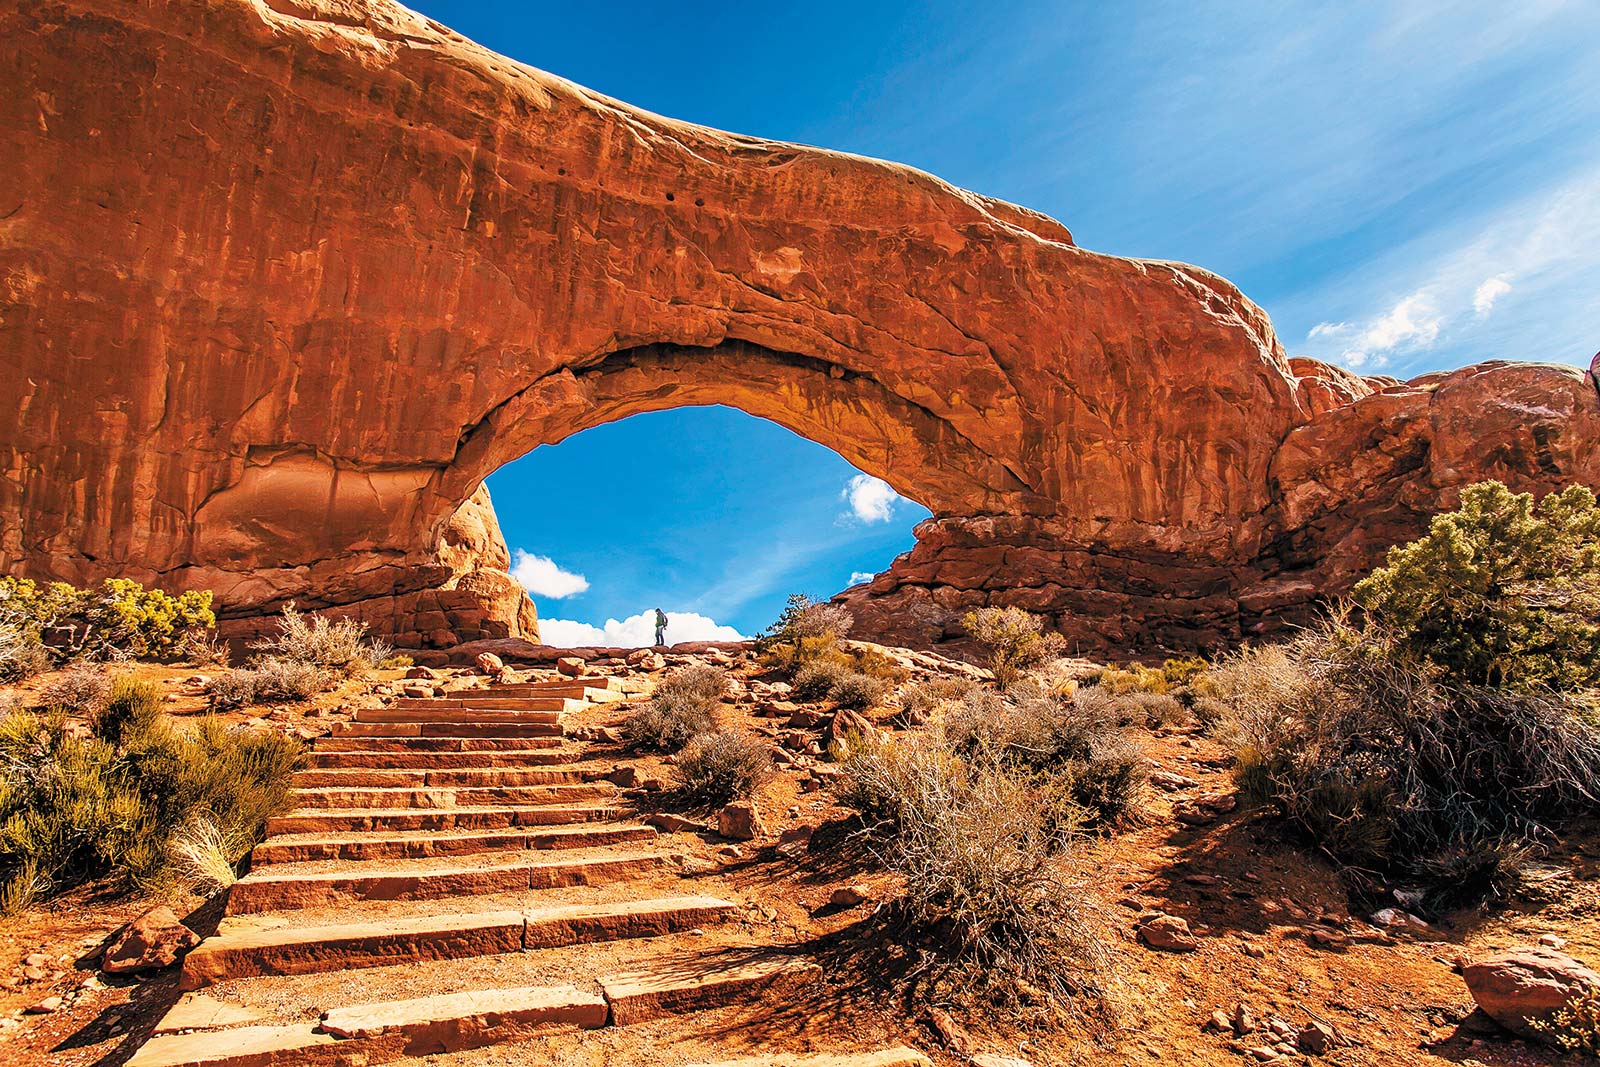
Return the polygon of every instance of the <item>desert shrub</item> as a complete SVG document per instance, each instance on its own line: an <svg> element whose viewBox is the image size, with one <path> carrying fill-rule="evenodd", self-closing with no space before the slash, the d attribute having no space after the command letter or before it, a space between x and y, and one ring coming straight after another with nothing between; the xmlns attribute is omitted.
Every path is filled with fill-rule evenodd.
<svg viewBox="0 0 1600 1067"><path fill-rule="evenodd" d="M1134 663L1125 668L1108 667L1090 680L1092 684L1114 694L1138 693L1167 694L1174 684L1163 669Z"/></svg>
<svg viewBox="0 0 1600 1067"><path fill-rule="evenodd" d="M1471 684L1413 653L1410 639L1372 621L1359 625L1337 615L1284 646L1243 652L1212 672L1225 708L1215 731L1236 756L1235 774L1244 792L1274 805L1283 817L1342 865L1358 891L1376 887L1391 878L1415 879L1435 891L1435 902L1495 889L1521 863L1531 845L1549 836L1551 822L1594 805L1600 776L1600 736L1592 694L1498 688Z"/></svg>
<svg viewBox="0 0 1600 1067"><path fill-rule="evenodd" d="M1589 987L1583 989L1545 1019L1531 1019L1528 1026L1539 1038L1564 1052L1600 1059L1600 989Z"/></svg>
<svg viewBox="0 0 1600 1067"><path fill-rule="evenodd" d="M1204 657L1192 656L1188 657L1166 659L1163 663L1161 669L1162 674L1169 686L1174 688L1187 685L1195 678L1204 673L1210 665Z"/></svg>
<svg viewBox="0 0 1600 1067"><path fill-rule="evenodd" d="M1010 687L1027 669L1040 665L1055 655L1064 646L1064 639L1057 633L1045 631L1043 618L1015 607L987 607L967 613L963 622L968 633L990 650L990 665L997 685L1003 689Z"/></svg>
<svg viewBox="0 0 1600 1067"><path fill-rule="evenodd" d="M947 743L958 753L970 759L986 752L1002 759L1076 805L1083 826L1114 827L1138 822L1147 770L1142 750L1123 735L1125 698L1113 697L1090 687L1061 700L1045 696L1006 698L980 690L972 693L957 707L948 709L942 723Z"/></svg>
<svg viewBox="0 0 1600 1067"><path fill-rule="evenodd" d="M292 602L286 604L278 621L278 635L255 642L252 647L260 651L263 660L311 665L344 677L359 677L393 654L393 649L385 641L367 638L367 623L347 617L336 619L300 613Z"/></svg>
<svg viewBox="0 0 1600 1067"><path fill-rule="evenodd" d="M80 660L74 662L40 692L40 703L45 706L60 708L69 714L84 717L92 717L98 714L110 697L112 685L111 674L105 666L87 661Z"/></svg>
<svg viewBox="0 0 1600 1067"><path fill-rule="evenodd" d="M381 660L375 665L379 669L388 670L409 668L414 665L413 657L403 653L392 653Z"/></svg>
<svg viewBox="0 0 1600 1067"><path fill-rule="evenodd" d="M259 676L256 671L249 669L230 669L210 678L205 685L204 690L213 708L222 709L231 709L251 705L257 702Z"/></svg>
<svg viewBox="0 0 1600 1067"><path fill-rule="evenodd" d="M35 633L22 625L0 620L0 682L12 682L24 680L49 669L51 661L48 651Z"/></svg>
<svg viewBox="0 0 1600 1067"><path fill-rule="evenodd" d="M890 692L891 684L887 679L856 670L851 670L835 680L828 690L826 698L841 708L860 709L870 707L881 701Z"/></svg>
<svg viewBox="0 0 1600 1067"><path fill-rule="evenodd" d="M633 711L620 725L626 742L634 747L676 752L697 735L714 731L718 727L720 702L727 689L727 673L721 668L700 664L675 672L658 686L650 701Z"/></svg>
<svg viewBox="0 0 1600 1067"><path fill-rule="evenodd" d="M1526 690L1545 688L1564 691L1600 687L1600 512L1593 493L1579 484L1546 496L1535 506L1530 494L1515 494L1492 480L1465 488L1459 509L1434 517L1424 538L1389 550L1385 563L1355 587L1355 600L1392 634L1397 652L1437 665L1462 684Z"/></svg>
<svg viewBox="0 0 1600 1067"><path fill-rule="evenodd" d="M92 727L96 735L114 745L124 744L128 739L147 735L160 719L164 702L160 689L153 683L122 676L114 679L110 685L104 705L92 721Z"/></svg>
<svg viewBox="0 0 1600 1067"><path fill-rule="evenodd" d="M231 861L237 863L261 836L266 818L290 805L290 776L301 758L298 743L276 732L229 731L210 719L192 730L177 729L157 708L150 686L119 680L106 709L89 733L71 727L60 714L12 713L0 721L0 756L9 771L0 784L0 909L8 913L89 880L107 878L121 888L156 888L169 879L174 835L189 821L204 817L232 833Z"/></svg>
<svg viewBox="0 0 1600 1067"><path fill-rule="evenodd" d="M15 626L37 640L53 629L71 632L70 653L93 658L140 658L171 659L180 656L190 635L209 631L216 624L210 591L189 591L176 596L125 578L106 579L95 589L78 589L60 581L41 586L31 580L0 576L0 622Z"/></svg>
<svg viewBox="0 0 1600 1067"><path fill-rule="evenodd" d="M908 725L920 725L966 698L968 694L978 688L976 683L967 678L941 678L933 680L907 683L899 687L895 693L894 702L898 709L897 718L901 723Z"/></svg>
<svg viewBox="0 0 1600 1067"><path fill-rule="evenodd" d="M840 605L814 601L804 594L791 594L779 618L756 638L758 651L766 652L774 645L795 643L803 639L830 635L836 639L847 635L854 621L848 610Z"/></svg>
<svg viewBox="0 0 1600 1067"><path fill-rule="evenodd" d="M771 757L768 747L756 739L736 730L720 729L697 735L679 751L672 773L682 793L693 800L718 804L749 795L771 770Z"/></svg>
<svg viewBox="0 0 1600 1067"><path fill-rule="evenodd" d="M956 755L931 732L916 731L899 738L879 737L851 746L838 798L871 819L869 833L878 858L904 879L904 895L883 914L900 938L932 945L925 965L970 995L1011 1003L1045 990L1056 1002L1094 1011L1109 971L1103 918L1085 879L1074 837L1070 808L991 753L978 753L972 761Z"/></svg>
<svg viewBox="0 0 1600 1067"><path fill-rule="evenodd" d="M184 636L179 649L179 657L192 663L197 667L224 668L228 666L231 660L231 651L227 642L219 638L213 630L191 630Z"/></svg>

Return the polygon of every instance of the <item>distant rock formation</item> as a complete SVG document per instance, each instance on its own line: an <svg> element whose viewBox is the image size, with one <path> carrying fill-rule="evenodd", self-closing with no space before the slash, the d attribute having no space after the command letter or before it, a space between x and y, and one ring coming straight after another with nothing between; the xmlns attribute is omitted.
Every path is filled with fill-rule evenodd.
<svg viewBox="0 0 1600 1067"><path fill-rule="evenodd" d="M1600 480L1600 395L1577 367L1494 363L1402 384L1286 357L1264 313L1223 279L1195 267L1088 253L1057 222L894 164L727 134L647 114L492 53L424 17L383 0L76 0L0 13L0 170L0 359L12 412L0 425L0 570L81 581L119 573L171 588L213 588L235 633L288 600L360 614L405 645L533 635L481 483L490 472L535 447L637 412L710 402L734 405L825 444L934 511L914 550L869 585L846 593L861 632L922 647L955 637L965 607L1014 602L1048 614L1080 644L1205 645L1272 630L1324 592L1337 592L1467 483L1491 475L1522 489ZM592 507L601 526L612 498L579 486L550 486L550 507Z"/></svg>

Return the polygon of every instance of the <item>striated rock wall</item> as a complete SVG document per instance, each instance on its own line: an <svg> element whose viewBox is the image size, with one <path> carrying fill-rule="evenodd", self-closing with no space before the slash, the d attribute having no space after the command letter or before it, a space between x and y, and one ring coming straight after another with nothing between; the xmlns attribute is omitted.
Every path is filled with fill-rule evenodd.
<svg viewBox="0 0 1600 1067"><path fill-rule="evenodd" d="M0 254L0 367L9 417L0 423L0 569L84 581L119 572L166 586L214 588L235 630L287 600L360 613L406 644L531 634L530 606L510 582L482 479L528 449L637 412L701 403L731 403L825 444L934 511L915 550L869 587L847 593L866 631L918 645L950 636L952 613L972 603L1017 600L1051 614L1080 641L1195 645L1262 631L1342 583L1474 477L1496 474L1521 487L1600 480L1594 448L1600 397L1575 369L1495 364L1402 385L1286 358L1265 315L1222 278L1191 266L1104 256L1078 248L1060 223L894 164L728 134L647 114L487 51L428 19L383 0L19 0L0 10Z"/></svg>

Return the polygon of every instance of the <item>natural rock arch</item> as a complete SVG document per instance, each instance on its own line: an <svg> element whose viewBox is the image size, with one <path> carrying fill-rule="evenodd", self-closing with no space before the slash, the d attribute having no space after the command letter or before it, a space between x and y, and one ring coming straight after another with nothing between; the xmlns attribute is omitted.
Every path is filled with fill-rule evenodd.
<svg viewBox="0 0 1600 1067"><path fill-rule="evenodd" d="M1261 631L1347 581L1463 484L1490 475L1527 487L1600 480L1600 402L1589 378L1571 367L1493 364L1403 385L1286 358L1265 315L1221 278L1192 267L1087 253L1059 223L893 164L732 135L652 116L486 51L437 24L383 0L168 0L139 6L78 0L1 14L0 165L11 179L0 213L0 359L16 387L16 415L0 436L0 569L81 581L119 572L166 585L215 588L236 630L290 598L359 613L408 644L515 633L531 624L480 481L501 462L588 425L659 407L720 401L776 420L830 447L935 510L914 551L850 599L866 631L919 644L951 637L955 615L973 603L1014 602L1046 612L1083 640L1194 645Z"/></svg>

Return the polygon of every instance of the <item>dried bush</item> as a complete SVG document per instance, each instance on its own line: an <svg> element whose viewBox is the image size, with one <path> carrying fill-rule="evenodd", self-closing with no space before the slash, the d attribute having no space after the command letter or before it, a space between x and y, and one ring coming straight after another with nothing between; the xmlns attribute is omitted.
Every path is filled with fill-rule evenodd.
<svg viewBox="0 0 1600 1067"><path fill-rule="evenodd" d="M972 763L957 756L932 733L918 730L901 738L866 739L850 746L838 798L870 818L873 849L885 866L904 877L905 895L884 914L901 939L934 945L924 967L944 974L971 995L1012 1003L1041 990L1087 1014L1098 1012L1110 972L1104 917L1090 889L1073 840L1071 809L990 753L980 753Z"/></svg>
<svg viewBox="0 0 1600 1067"><path fill-rule="evenodd" d="M756 739L736 730L720 729L697 735L682 748L671 771L684 795L697 801L718 804L750 795L772 769L770 749Z"/></svg>
<svg viewBox="0 0 1600 1067"><path fill-rule="evenodd" d="M1590 489L1575 484L1534 504L1530 494L1512 494L1504 485L1490 480L1463 489L1459 509L1434 517L1424 538L1389 550L1385 564L1357 585L1353 595L1369 616L1391 633L1398 652L1439 666L1462 684L1530 691L1592 689L1600 685L1600 510Z"/></svg>
<svg viewBox="0 0 1600 1067"><path fill-rule="evenodd" d="M213 630L192 630L184 636L179 651L180 658L187 660L198 667L215 668L226 668L231 660L231 651L228 643L217 636Z"/></svg>
<svg viewBox="0 0 1600 1067"><path fill-rule="evenodd" d="M1225 709L1216 733L1236 753L1236 776L1245 791L1273 804L1286 820L1341 864L1357 890L1374 889L1392 877L1419 880L1439 904L1499 888L1537 842L1548 839L1552 823L1595 805L1600 781L1600 730L1594 694L1515 690L1471 684L1412 654L1410 638L1371 622L1359 626L1338 615L1284 646L1243 652L1211 672Z"/></svg>
<svg viewBox="0 0 1600 1067"><path fill-rule="evenodd" d="M36 634L24 626L0 620L0 682L12 682L24 680L49 669L51 664L50 655Z"/></svg>
<svg viewBox="0 0 1600 1067"><path fill-rule="evenodd" d="M150 685L119 678L106 709L87 736L69 727L63 716L14 713L0 721L0 756L9 771L0 782L0 909L9 913L88 880L111 876L122 888L160 886L170 877L174 834L201 816L231 830L230 859L236 864L262 835L266 818L290 806L291 776L301 760L301 745L275 731L231 731L209 718L185 731L160 712L159 691Z"/></svg>
<svg viewBox="0 0 1600 1067"><path fill-rule="evenodd" d="M835 680L827 691L827 699L842 708L860 709L870 707L881 701L891 689L891 684L887 679L852 669Z"/></svg>
<svg viewBox="0 0 1600 1067"><path fill-rule="evenodd" d="M893 700L898 709L896 718L903 725L921 725L963 700L978 687L976 682L965 678L942 678L934 680L908 683L899 687Z"/></svg>
<svg viewBox="0 0 1600 1067"><path fill-rule="evenodd" d="M257 702L259 676L256 671L248 669L230 669L212 677L205 683L204 690L212 707L219 709L232 709L251 705Z"/></svg>
<svg viewBox="0 0 1600 1067"><path fill-rule="evenodd" d="M944 737L953 750L971 759L984 752L1003 759L1074 803L1079 808L1079 821L1086 826L1114 827L1138 822L1148 770L1141 749L1123 735L1125 698L1114 697L1091 687L1060 700L1046 697L1005 698L980 690L970 694L961 704L948 710L943 720Z"/></svg>
<svg viewBox="0 0 1600 1067"><path fill-rule="evenodd" d="M658 686L650 701L636 709L620 724L625 740L632 746L670 752L678 751L697 735L714 731L718 727L720 702L727 689L728 681L725 670L707 665L696 665L672 674Z"/></svg>
<svg viewBox="0 0 1600 1067"><path fill-rule="evenodd" d="M839 605L815 601L803 594L791 594L780 617L756 638L758 650L764 652L778 644L794 644L804 639L831 636L837 639L847 635L854 621L848 610Z"/></svg>
<svg viewBox="0 0 1600 1067"><path fill-rule="evenodd" d="M332 619L298 612L292 602L285 605L278 623L278 635L252 643L252 647L262 652L262 660L312 665L345 677L360 677L393 654L392 646L378 639L367 639L367 623L351 618Z"/></svg>
<svg viewBox="0 0 1600 1067"><path fill-rule="evenodd" d="M112 676L104 665L80 660L70 665L41 691L40 702L43 706L59 708L69 714L81 717L92 717L98 714L111 697Z"/></svg>
<svg viewBox="0 0 1600 1067"><path fill-rule="evenodd" d="M990 649L990 666L997 685L1002 689L1008 688L1028 669L1042 664L1057 654L1064 644L1064 639L1057 633L1044 631L1044 618L1015 607L987 607L967 613L963 621L968 633Z"/></svg>

